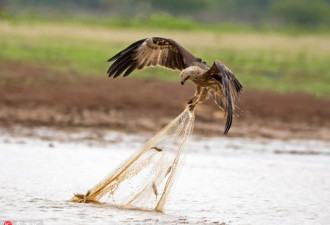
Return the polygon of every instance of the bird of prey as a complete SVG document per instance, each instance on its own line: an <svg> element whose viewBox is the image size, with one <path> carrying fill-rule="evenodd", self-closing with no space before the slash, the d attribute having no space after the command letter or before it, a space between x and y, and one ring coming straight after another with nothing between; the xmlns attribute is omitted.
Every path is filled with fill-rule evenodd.
<svg viewBox="0 0 330 225"><path fill-rule="evenodd" d="M207 65L202 59L196 57L175 41L171 39L159 37L153 37L140 40L135 42L109 59L108 62L115 61L110 67L107 72L109 76L115 78L124 73L123 76L126 77L136 69L141 70L146 67L151 66L160 66L175 70L181 70L180 79L182 86L188 79L196 84L196 90L194 95L189 100L190 109L193 109L197 103L200 103L212 96L215 102L225 113L226 122L224 134L227 134L231 126L233 115L239 95L242 90L242 86L235 76L222 62L215 60L212 66Z"/></svg>

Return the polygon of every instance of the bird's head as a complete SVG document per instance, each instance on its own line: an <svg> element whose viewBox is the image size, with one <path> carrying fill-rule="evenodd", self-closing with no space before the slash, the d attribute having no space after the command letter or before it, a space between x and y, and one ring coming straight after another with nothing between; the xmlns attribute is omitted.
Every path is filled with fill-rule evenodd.
<svg viewBox="0 0 330 225"><path fill-rule="evenodd" d="M184 85L186 81L190 78L189 73L185 72L187 71L182 71L180 75L181 86L182 85Z"/></svg>
<svg viewBox="0 0 330 225"><path fill-rule="evenodd" d="M187 80L189 79L195 82L197 78L205 72L203 69L197 66L191 66L187 68L180 73L180 77L181 85L184 85Z"/></svg>

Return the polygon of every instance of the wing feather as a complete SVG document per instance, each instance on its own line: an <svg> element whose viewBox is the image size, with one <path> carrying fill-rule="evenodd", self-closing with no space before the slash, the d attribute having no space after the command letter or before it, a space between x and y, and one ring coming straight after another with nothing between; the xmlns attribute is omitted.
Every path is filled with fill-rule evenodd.
<svg viewBox="0 0 330 225"><path fill-rule="evenodd" d="M123 76L125 77L129 75L132 71L134 71L137 67L136 63L134 63L129 67L128 68L125 72Z"/></svg>
<svg viewBox="0 0 330 225"><path fill-rule="evenodd" d="M153 56L152 61L152 66L157 66L157 65L159 61L160 55L156 50L155 52L154 50L153 54L152 58Z"/></svg>
<svg viewBox="0 0 330 225"><path fill-rule="evenodd" d="M122 51L118 53L114 56L107 60L109 62L116 60L123 55L127 54L128 53L133 50L134 50L142 44L146 39L142 39L142 40L137 41L132 44Z"/></svg>
<svg viewBox="0 0 330 225"><path fill-rule="evenodd" d="M122 57L116 61L111 65L113 66L108 69L108 74L114 72L112 71L117 71L120 66L126 62L133 61L129 59L131 59L131 56L129 55L123 55L123 57Z"/></svg>
<svg viewBox="0 0 330 225"><path fill-rule="evenodd" d="M108 70L109 77L114 76L114 78L120 75L125 71L124 76L127 76L136 69L140 70L146 67L151 66L155 66L159 65L173 70L182 70L186 68L191 65L197 60L193 55L176 42L170 39L158 37L153 37L140 40L130 45L126 48L109 59L108 62L115 61Z"/></svg>
<svg viewBox="0 0 330 225"><path fill-rule="evenodd" d="M235 109L239 96L242 90L242 86L233 73L220 61L216 60L210 69L206 73L216 80L217 84L218 85L208 90L216 103L225 113L226 123L225 127L224 134L227 134L232 124L233 117L233 113Z"/></svg>
<svg viewBox="0 0 330 225"><path fill-rule="evenodd" d="M120 64L119 65L115 74L114 73L114 78L118 77L118 76L130 66L132 65L132 61L125 61L124 63Z"/></svg>

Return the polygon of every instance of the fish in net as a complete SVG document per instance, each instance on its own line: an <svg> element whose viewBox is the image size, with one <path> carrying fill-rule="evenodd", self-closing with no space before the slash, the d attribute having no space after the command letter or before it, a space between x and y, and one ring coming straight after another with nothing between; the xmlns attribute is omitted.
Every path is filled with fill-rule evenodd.
<svg viewBox="0 0 330 225"><path fill-rule="evenodd" d="M75 194L71 201L84 203L97 202L103 202L115 205L123 208L149 210L162 211L167 197L174 179L175 174L185 142L192 132L194 124L195 117L193 108L187 106L183 112L162 129L145 144L142 149L138 151L118 167L98 184L89 190L85 195L81 194Z"/></svg>

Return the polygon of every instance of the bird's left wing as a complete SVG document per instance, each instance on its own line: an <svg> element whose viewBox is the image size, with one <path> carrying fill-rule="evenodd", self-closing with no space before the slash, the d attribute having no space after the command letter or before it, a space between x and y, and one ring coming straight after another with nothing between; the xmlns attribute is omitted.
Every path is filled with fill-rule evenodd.
<svg viewBox="0 0 330 225"><path fill-rule="evenodd" d="M227 134L231 126L232 122L233 113L241 91L242 91L242 86L233 73L220 61L216 60L210 69L206 73L210 75L214 79L219 83L215 89L209 89L209 91L218 106L225 111L226 122L224 134Z"/></svg>
<svg viewBox="0 0 330 225"><path fill-rule="evenodd" d="M195 61L199 61L192 54L172 39L165 38L159 37L153 37L140 40L135 42L114 56L109 59L108 62L115 61L110 67L108 71L109 77L113 76L115 78L125 71L123 77L127 76L136 69L140 70L146 67L151 66L157 66L157 65L165 67L169 69L176 70L176 69L181 70L185 69Z"/></svg>

